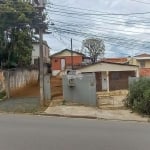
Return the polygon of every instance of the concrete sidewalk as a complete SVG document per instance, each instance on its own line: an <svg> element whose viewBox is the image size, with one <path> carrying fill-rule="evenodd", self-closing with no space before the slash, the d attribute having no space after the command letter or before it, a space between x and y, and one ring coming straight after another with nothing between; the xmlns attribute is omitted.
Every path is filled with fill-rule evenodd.
<svg viewBox="0 0 150 150"><path fill-rule="evenodd" d="M125 109L106 110L100 109L94 107L76 106L70 106L60 105L62 106L49 107L46 109L45 114L45 115L56 116L70 117L79 118L85 118L102 119L119 120L130 121L147 122L149 121L149 118L147 117L143 117L135 113L132 113L131 110Z"/></svg>

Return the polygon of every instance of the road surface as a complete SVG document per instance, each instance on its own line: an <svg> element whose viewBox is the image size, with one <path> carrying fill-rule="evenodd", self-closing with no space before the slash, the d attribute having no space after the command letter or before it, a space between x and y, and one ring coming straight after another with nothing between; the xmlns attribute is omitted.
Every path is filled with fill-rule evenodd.
<svg viewBox="0 0 150 150"><path fill-rule="evenodd" d="M96 120L78 119L64 118L60 118L41 116L22 115L4 114L0 114L0 150L150 150L150 124L148 123L127 122L113 121Z"/></svg>

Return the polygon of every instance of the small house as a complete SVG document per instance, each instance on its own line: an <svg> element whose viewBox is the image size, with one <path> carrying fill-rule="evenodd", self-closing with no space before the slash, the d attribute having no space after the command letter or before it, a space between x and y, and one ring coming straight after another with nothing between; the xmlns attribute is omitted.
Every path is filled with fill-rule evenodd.
<svg viewBox="0 0 150 150"><path fill-rule="evenodd" d="M77 70L81 73L95 73L96 81L96 90L99 91L105 91L109 92L110 91L117 90L128 89L128 78L131 77L139 77L139 67L134 65L123 64L121 63L103 62L97 62L97 63L89 65L82 67L79 69Z"/></svg>
<svg viewBox="0 0 150 150"><path fill-rule="evenodd" d="M80 67L84 64L86 64L90 62L90 59L86 57L85 56L85 55L81 53L76 51L72 51L67 49L65 49L61 51L52 55L51 57L51 61L52 75L54 76L61 72L62 71L64 71L68 69L68 70L71 69L76 69Z"/></svg>

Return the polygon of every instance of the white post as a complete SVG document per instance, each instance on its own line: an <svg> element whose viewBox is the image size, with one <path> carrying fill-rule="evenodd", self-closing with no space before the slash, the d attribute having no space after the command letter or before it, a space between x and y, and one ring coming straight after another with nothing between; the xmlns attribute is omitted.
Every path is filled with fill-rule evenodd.
<svg viewBox="0 0 150 150"><path fill-rule="evenodd" d="M107 92L109 92L109 71L106 72L107 80L106 78L107 82Z"/></svg>

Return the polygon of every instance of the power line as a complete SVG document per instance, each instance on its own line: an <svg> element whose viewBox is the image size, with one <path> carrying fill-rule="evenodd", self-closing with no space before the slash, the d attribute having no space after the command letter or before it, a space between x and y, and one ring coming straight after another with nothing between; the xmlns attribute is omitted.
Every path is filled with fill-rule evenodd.
<svg viewBox="0 0 150 150"><path fill-rule="evenodd" d="M145 22L145 20L137 20L131 21L128 19L129 20L124 19L124 21L121 21L120 18L115 18L115 21L114 18L111 17L111 18L107 16L95 16L91 18L93 20L94 22L94 20L99 22L98 18L99 19L102 19L99 21L103 22L107 22L108 20L109 24L111 21L111 24L125 25L126 23L125 21L129 22L128 23L128 25L135 25L139 24L145 26L147 26L147 23L150 23L150 22ZM81 19L81 18L85 20L88 20L89 22L89 16L83 16L79 14L77 13L79 12L74 13L77 15L73 15L68 12L66 12L63 14L62 14L63 12L61 11L54 11L49 9L47 10L51 12L49 13L56 15L65 16L70 18L74 18ZM149 17L148 19L150 19Z"/></svg>
<svg viewBox="0 0 150 150"><path fill-rule="evenodd" d="M65 27L64 25L63 28L62 27L62 26L61 26L57 25L56 27L52 27L52 28L56 28L64 29L74 31L79 30L76 32L81 31L83 31L83 29L75 27L71 27L67 28L69 27L64 28ZM112 38L110 34L111 33L113 32L106 32L108 34L107 38L108 36L111 40L112 39L122 40L126 42L126 39L125 37L121 38L117 38L113 36ZM130 38L127 39L127 40L134 41L137 43L140 43L138 41L140 40ZM98 32L98 30L96 31L95 29L95 33L93 30L92 33L100 34L103 36L107 36L104 34L103 35L101 31L101 33ZM148 42L150 41L145 41L141 40L139 41L143 43L144 42ZM105 30L104 32L105 34ZM87 29L86 28L86 30L87 30Z"/></svg>
<svg viewBox="0 0 150 150"><path fill-rule="evenodd" d="M128 53L117 52L120 54L124 55L128 55ZM64 37L69 40L70 40L71 37L70 37L63 35L63 37ZM71 38L76 41L80 42L82 42L74 38ZM107 50L106 49L105 54L109 54ZM110 50L109 49L110 52L115 53L114 51ZM60 36L61 36L61 35L60 34Z"/></svg>
<svg viewBox="0 0 150 150"><path fill-rule="evenodd" d="M110 13L106 12L108 13L104 12L101 12L97 11L97 13L83 13L83 15L99 15L112 16L128 16L137 15L141 15L150 14L150 12L141 12L127 13ZM89 11L91 10L85 9L81 9L73 7L69 7L72 8L80 10L85 10ZM61 6L65 8L67 6L61 5L51 4L55 6L56 5L57 6Z"/></svg>
<svg viewBox="0 0 150 150"><path fill-rule="evenodd" d="M150 4L149 2L147 2L136 0L130 0L138 3L146 4Z"/></svg>
<svg viewBox="0 0 150 150"><path fill-rule="evenodd" d="M106 37L102 36L98 36L93 34L80 32L74 30L70 30L57 28L57 31L61 33L67 33L75 35L79 35L83 36L87 38L87 37L92 36L104 39L105 41L110 43L111 40L112 42L112 38L108 37L104 36ZM119 38L117 41L117 39L113 39L116 41L113 41L113 45L114 43L114 42L118 44L118 41L120 46L120 43L122 47L131 48L129 49L133 48L136 49L134 48L138 46L132 44L133 42L128 43L126 42L120 42ZM135 46L133 47L129 47L125 46L128 44L129 45L130 44L131 46ZM134 44L139 44L135 41L136 43Z"/></svg>
<svg viewBox="0 0 150 150"><path fill-rule="evenodd" d="M124 33L137 33L137 34L142 32L134 31L124 31L120 29L116 29L112 28L104 27L99 24L100 25L94 24L93 25L98 26L96 27L92 27L92 25L91 26L89 25L84 25L77 23L79 24L69 23L68 23L60 21L55 21L55 20L53 21L61 24L64 24L69 27L73 26L74 27L80 27L92 29L94 28L95 29L101 30L102 29L106 29L108 31L112 31L113 30ZM143 32L141 33L149 34L150 34L150 33L145 32L147 33Z"/></svg>

